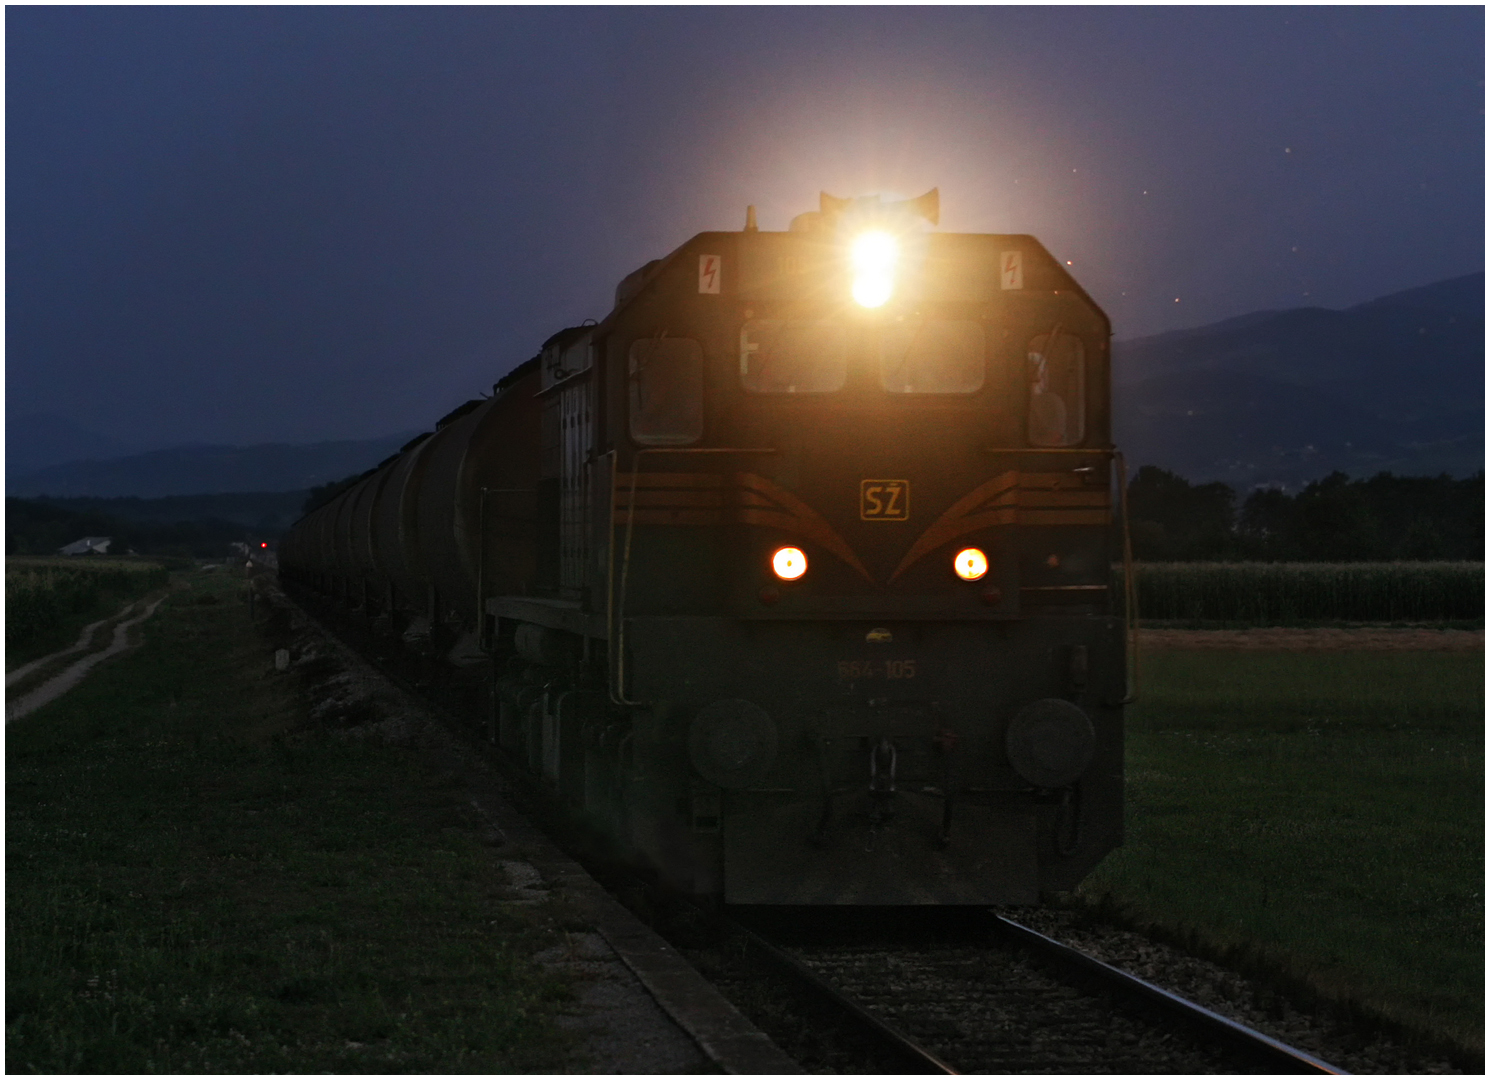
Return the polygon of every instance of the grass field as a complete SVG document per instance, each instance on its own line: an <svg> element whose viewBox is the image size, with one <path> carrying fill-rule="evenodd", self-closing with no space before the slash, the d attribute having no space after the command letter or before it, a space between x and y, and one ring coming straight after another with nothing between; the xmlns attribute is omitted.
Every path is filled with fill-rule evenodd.
<svg viewBox="0 0 1490 1080"><path fill-rule="evenodd" d="M5 624L7 670L71 644L85 625L114 614L124 602L138 598L166 583L169 571L161 564L145 561L91 558L7 558L6 563L6 601Z"/></svg>
<svg viewBox="0 0 1490 1080"><path fill-rule="evenodd" d="M569 992L530 957L563 939L548 908L502 905L507 885L463 796L464 784L427 766L409 750L353 741L307 724L291 676L272 674L264 645L249 627L240 580L196 574L146 624L143 648L102 667L70 694L7 729L6 1062L7 1072L550 1072L573 1060L552 1019Z"/></svg>
<svg viewBox="0 0 1490 1080"><path fill-rule="evenodd" d="M1484 661L1482 653L1243 652L1173 650L1145 656L1143 699L1129 710L1127 840L1080 889L1087 899L1106 898L1139 920L1179 928L1217 952L1244 956L1302 979L1327 995L1355 1000L1380 1014L1484 1052Z"/></svg>
<svg viewBox="0 0 1490 1080"><path fill-rule="evenodd" d="M554 1022L568 991L529 958L560 939L549 910L501 905L504 886L458 785L403 749L352 741L309 723L291 677L271 674L264 642L250 629L237 576L196 574L144 625L145 646L100 668L72 693L7 729L7 1070L12 1072L555 1071L570 1061ZM1084 885L1081 895L1190 935L1214 950L1273 967L1388 1016L1483 1049L1484 697L1482 654L1170 651L1145 654L1142 702L1129 710L1127 842Z"/></svg>

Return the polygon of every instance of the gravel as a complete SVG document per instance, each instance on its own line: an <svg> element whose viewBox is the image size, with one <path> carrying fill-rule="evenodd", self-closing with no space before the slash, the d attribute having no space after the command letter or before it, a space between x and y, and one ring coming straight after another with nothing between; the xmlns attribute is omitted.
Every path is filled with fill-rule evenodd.
<svg viewBox="0 0 1490 1080"><path fill-rule="evenodd" d="M1463 1072L1450 1061L1378 1030L1367 1030L1356 1024L1298 1007L1274 989L1210 961L1128 929L1092 921L1088 916L1063 909L1010 908L999 914L1160 987L1352 1073L1456 1074Z"/></svg>
<svg viewBox="0 0 1490 1080"><path fill-rule="evenodd" d="M794 952L823 977L961 1072L1097 1074L1224 1073L1241 1071L1246 1067L1224 1050L1207 1046L1189 1036L1116 1010L1109 1002L1063 983L1023 955L994 946L946 944L891 950L880 947L794 948Z"/></svg>

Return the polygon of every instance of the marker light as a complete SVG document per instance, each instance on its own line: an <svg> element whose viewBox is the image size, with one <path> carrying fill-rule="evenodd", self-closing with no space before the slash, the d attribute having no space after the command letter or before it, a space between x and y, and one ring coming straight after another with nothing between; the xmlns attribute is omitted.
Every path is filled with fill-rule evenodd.
<svg viewBox="0 0 1490 1080"><path fill-rule="evenodd" d="M957 553L953 560L955 572L964 581L975 581L984 577L988 570L988 562L985 553L976 548L967 548Z"/></svg>
<svg viewBox="0 0 1490 1080"><path fill-rule="evenodd" d="M891 297L894 285L893 276L899 253L897 240L888 233L877 230L861 234L852 242L850 257L855 276L852 291L855 301L865 308L879 308Z"/></svg>
<svg viewBox="0 0 1490 1080"><path fill-rule="evenodd" d="M798 580L805 572L807 567L806 555L799 549L794 547L783 547L774 552L771 563L774 573L783 580L790 581Z"/></svg>

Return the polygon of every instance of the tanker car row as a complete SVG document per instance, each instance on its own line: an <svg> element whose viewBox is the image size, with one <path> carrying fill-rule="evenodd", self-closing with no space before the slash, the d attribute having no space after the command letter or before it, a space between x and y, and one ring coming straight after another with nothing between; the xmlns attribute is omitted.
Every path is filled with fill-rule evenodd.
<svg viewBox="0 0 1490 1080"><path fill-rule="evenodd" d="M1126 640L1114 518L1108 318L1032 236L938 233L936 191L904 203L829 198L782 233L757 230L752 209L743 232L704 232L622 280L606 319L554 333L537 355L294 526L279 551L284 582L443 656L448 672L486 680L485 723L502 750L626 854L678 888L740 904L977 904L1034 902L1041 890L1071 888L1121 841Z"/></svg>

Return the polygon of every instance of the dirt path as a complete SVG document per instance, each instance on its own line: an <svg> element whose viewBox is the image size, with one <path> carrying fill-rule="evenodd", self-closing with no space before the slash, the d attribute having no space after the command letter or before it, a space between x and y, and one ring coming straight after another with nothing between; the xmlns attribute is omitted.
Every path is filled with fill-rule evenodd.
<svg viewBox="0 0 1490 1080"><path fill-rule="evenodd" d="M164 599L162 595L149 604L140 614L115 626L110 644L105 648L81 658L15 702L7 702L6 723L19 719L59 697L81 681L94 666L106 659L122 652L131 646L128 637L129 629L151 616ZM7 676L7 686L19 675L18 671ZM37 661L38 665L57 656L77 650L75 649ZM91 636L93 626L84 632Z"/></svg>
<svg viewBox="0 0 1490 1080"><path fill-rule="evenodd" d="M6 688L10 687L34 671L67 656L84 651L90 647L93 634L100 627L116 619L122 618L137 602L132 600L126 603L115 616L99 620L84 627L74 645L30 662L6 674Z"/></svg>
<svg viewBox="0 0 1490 1080"><path fill-rule="evenodd" d="M1139 629L1140 650L1188 649L1384 651L1413 650L1467 652L1484 650L1484 631L1415 627L1303 628L1262 628L1227 630Z"/></svg>

